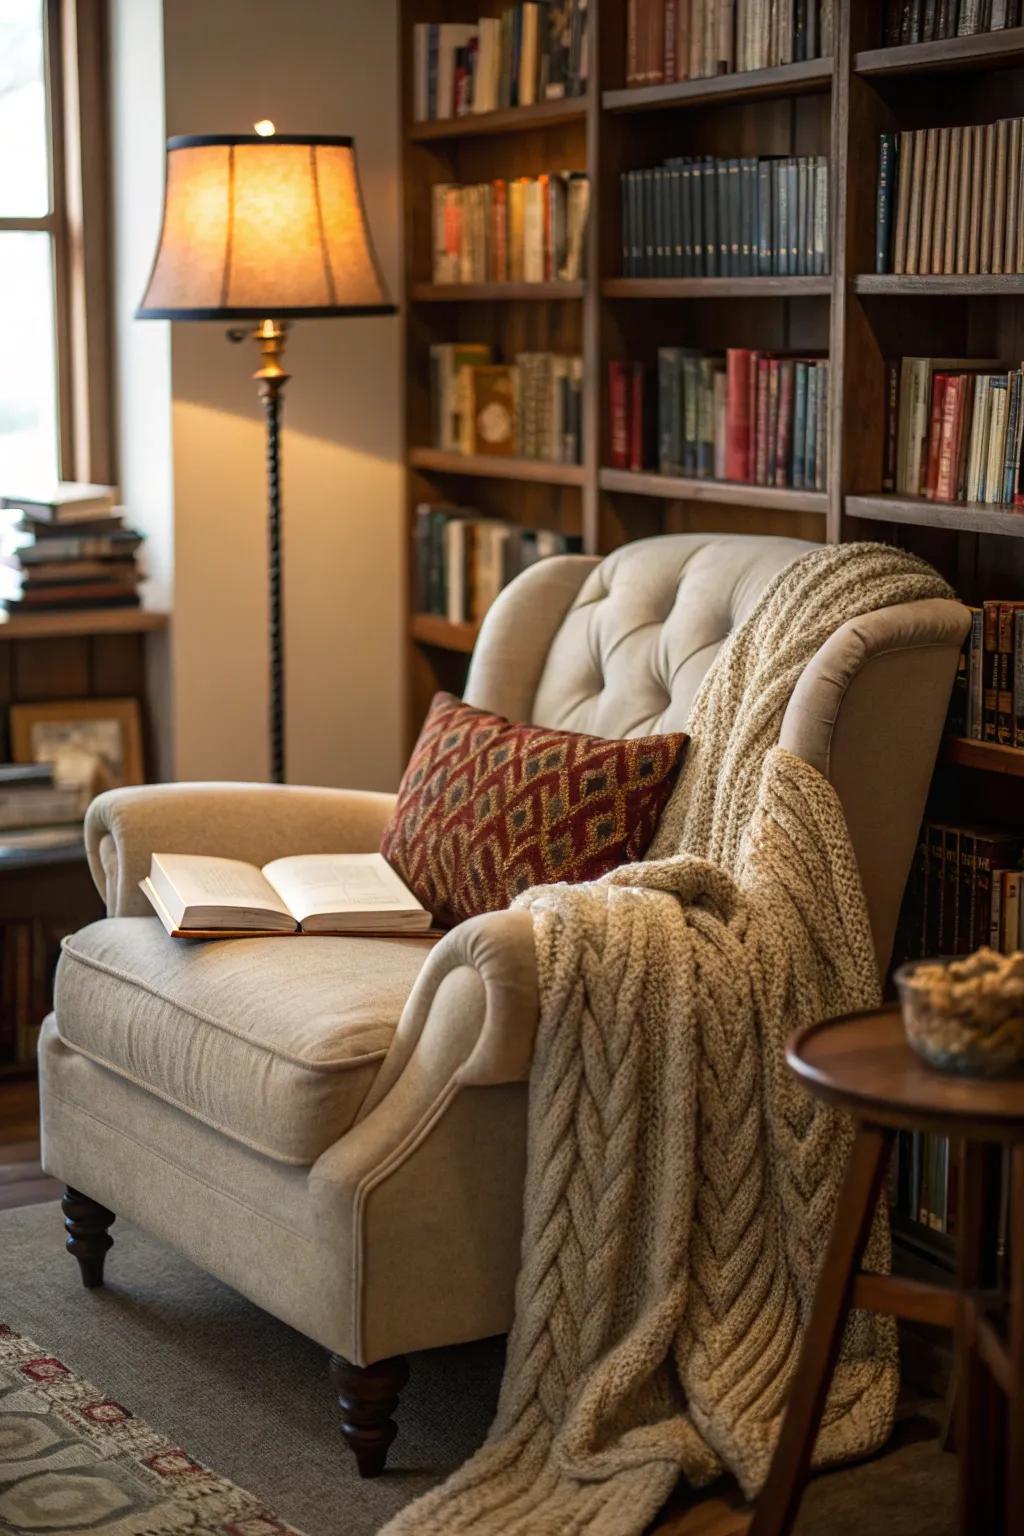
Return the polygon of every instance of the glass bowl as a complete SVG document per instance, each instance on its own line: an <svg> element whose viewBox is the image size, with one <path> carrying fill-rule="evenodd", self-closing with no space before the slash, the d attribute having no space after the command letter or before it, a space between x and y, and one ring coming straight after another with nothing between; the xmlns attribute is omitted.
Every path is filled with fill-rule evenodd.
<svg viewBox="0 0 1024 1536"><path fill-rule="evenodd" d="M895 973L907 1038L913 1049L931 1065L945 1072L974 1076L1006 1076L1024 1072L1024 954L1018 951L1008 957L990 949L980 949L970 956L916 961L900 966Z"/></svg>

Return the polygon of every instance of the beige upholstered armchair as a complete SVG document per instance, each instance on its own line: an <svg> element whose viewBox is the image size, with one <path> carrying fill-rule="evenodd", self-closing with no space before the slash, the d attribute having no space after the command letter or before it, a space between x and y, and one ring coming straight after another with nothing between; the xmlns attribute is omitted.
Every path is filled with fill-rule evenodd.
<svg viewBox="0 0 1024 1536"><path fill-rule="evenodd" d="M345 1435L367 1476L383 1469L408 1352L496 1334L510 1327L519 1250L527 1079L537 1007L531 923L526 912L502 912L467 922L442 939L322 938L185 943L170 941L137 888L154 850L217 853L258 862L299 852L375 850L393 803L391 795L243 784L183 784L111 791L94 802L87 821L88 857L110 915L68 939L58 972L56 1009L41 1037L44 1165L70 1187L64 1203L69 1245L87 1286L101 1283L113 1211L138 1223L329 1350ZM616 737L684 727L697 686L729 631L745 618L774 574L811 546L783 538L692 534L631 543L604 560L560 556L531 567L504 592L486 618L470 671L467 700L511 717ZM932 600L884 610L841 626L805 669L786 710L781 743L829 776L844 804L869 903L879 961L886 962L968 614L957 602Z"/></svg>

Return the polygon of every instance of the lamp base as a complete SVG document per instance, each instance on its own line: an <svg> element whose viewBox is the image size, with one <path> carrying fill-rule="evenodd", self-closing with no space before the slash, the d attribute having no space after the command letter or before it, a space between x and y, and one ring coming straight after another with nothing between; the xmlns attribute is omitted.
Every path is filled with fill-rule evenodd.
<svg viewBox="0 0 1024 1536"><path fill-rule="evenodd" d="M280 418L283 389L290 376L281 366L286 340L287 322L266 319L255 328L252 335L260 349L262 365L254 374L265 409L267 456L270 691L269 696L270 780L275 783L285 783L284 710L285 706L284 651L282 596Z"/></svg>

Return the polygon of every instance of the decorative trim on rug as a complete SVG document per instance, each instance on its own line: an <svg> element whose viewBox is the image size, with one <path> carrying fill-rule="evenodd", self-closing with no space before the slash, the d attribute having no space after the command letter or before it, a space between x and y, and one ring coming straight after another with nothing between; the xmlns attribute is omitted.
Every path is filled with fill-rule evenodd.
<svg viewBox="0 0 1024 1536"><path fill-rule="evenodd" d="M302 1536L251 1494L211 1471L28 1339L0 1323L0 1531L6 1536L185 1536Z"/></svg>

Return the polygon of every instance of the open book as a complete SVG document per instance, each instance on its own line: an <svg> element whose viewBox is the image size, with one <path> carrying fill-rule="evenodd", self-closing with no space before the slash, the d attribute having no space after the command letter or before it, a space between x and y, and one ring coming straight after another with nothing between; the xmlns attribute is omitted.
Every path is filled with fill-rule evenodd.
<svg viewBox="0 0 1024 1536"><path fill-rule="evenodd" d="M380 854L317 854L286 857L269 862L262 870L246 862L211 856L153 853L149 876L139 884L172 937L219 937L261 934L328 933L423 933L431 927L431 917Z"/></svg>

